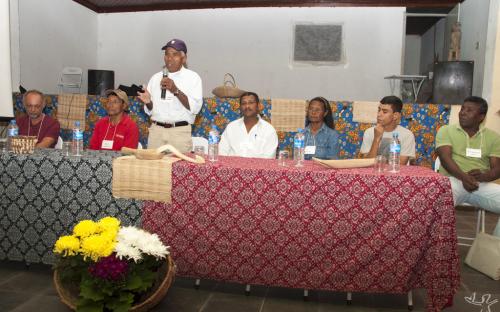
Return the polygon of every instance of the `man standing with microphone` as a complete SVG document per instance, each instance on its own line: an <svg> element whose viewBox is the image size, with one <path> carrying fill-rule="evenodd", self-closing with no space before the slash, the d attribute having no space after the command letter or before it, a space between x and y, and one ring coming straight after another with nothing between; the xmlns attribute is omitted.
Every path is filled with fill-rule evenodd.
<svg viewBox="0 0 500 312"><path fill-rule="evenodd" d="M138 95L139 100L144 103L144 109L151 119L151 126L149 129L148 144L148 148L156 148L163 145L168 144L172 145L182 152L187 152L191 150L191 125L194 121L196 115L200 110L203 102L202 93L202 82L199 75L185 67L187 59L187 48L185 42L179 39L172 39L161 49L165 51L164 59L165 65L162 71L157 73L152 76L144 92L139 92Z"/></svg>

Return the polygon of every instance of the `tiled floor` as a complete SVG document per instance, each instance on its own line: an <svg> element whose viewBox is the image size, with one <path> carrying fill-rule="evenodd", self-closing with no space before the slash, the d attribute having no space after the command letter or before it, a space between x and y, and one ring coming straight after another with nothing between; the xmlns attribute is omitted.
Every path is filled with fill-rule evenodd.
<svg viewBox="0 0 500 312"><path fill-rule="evenodd" d="M192 279L177 278L166 297L153 311L208 311L269 312L273 311L302 312L344 311L351 312L386 312L407 311L407 299L405 295L364 294L354 293L350 307L345 304L346 294L318 291L310 291L309 301L304 302L302 298L302 290L257 286L253 286L250 296L244 296L244 285L202 281L200 289L194 290ZM38 311L49 312L69 311L59 300L52 283L52 272L50 266L32 265L28 268L21 262L0 262L0 311L13 311L17 312ZM454 305L445 311L468 312L500 312L500 281L494 281L462 264L461 273L461 287L455 298ZM457 213L457 223L459 235L471 235L474 231L476 214L472 211L459 209ZM424 311L424 292L419 290L414 292L414 311ZM487 214L487 231L492 231L497 219L495 215ZM483 306L467 303L465 298L475 294L477 302L485 299ZM459 247L462 261L468 251L468 247ZM488 300L487 294L491 295Z"/></svg>

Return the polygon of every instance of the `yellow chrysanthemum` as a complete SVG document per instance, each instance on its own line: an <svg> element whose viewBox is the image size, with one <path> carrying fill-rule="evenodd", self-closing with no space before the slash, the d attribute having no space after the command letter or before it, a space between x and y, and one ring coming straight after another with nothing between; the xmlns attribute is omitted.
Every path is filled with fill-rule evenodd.
<svg viewBox="0 0 500 312"><path fill-rule="evenodd" d="M80 237L80 238L84 238L94 234L98 232L99 230L98 224L91 220L82 220L74 227L73 232L74 235Z"/></svg>
<svg viewBox="0 0 500 312"><path fill-rule="evenodd" d="M70 235L66 236L61 236L56 242L54 246L54 252L58 253L64 256L72 256L77 254L80 248L80 241L77 237Z"/></svg>
<svg viewBox="0 0 500 312"><path fill-rule="evenodd" d="M120 222L117 218L111 217L106 217L99 220L98 225L101 232L109 231L116 232L114 233L118 232L119 226L120 226Z"/></svg>
<svg viewBox="0 0 500 312"><path fill-rule="evenodd" d="M107 229L99 234L104 238L102 239L106 239L110 241L115 241L119 230L118 228L114 229Z"/></svg>
<svg viewBox="0 0 500 312"><path fill-rule="evenodd" d="M100 235L92 235L82 239L81 246L81 251L85 259L86 258L90 257L93 261L97 261L99 258L109 256L113 251L116 243L114 240L110 240L108 236L98 234Z"/></svg>

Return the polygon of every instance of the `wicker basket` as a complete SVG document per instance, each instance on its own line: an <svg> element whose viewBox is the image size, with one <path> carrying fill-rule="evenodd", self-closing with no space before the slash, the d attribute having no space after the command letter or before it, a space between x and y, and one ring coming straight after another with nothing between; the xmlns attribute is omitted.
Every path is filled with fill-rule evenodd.
<svg viewBox="0 0 500 312"><path fill-rule="evenodd" d="M223 85L217 87L212 90L212 93L216 96L222 98L239 98L242 94L246 92L246 91L239 89L236 84L234 78L230 73L226 73L224 77Z"/></svg>
<svg viewBox="0 0 500 312"><path fill-rule="evenodd" d="M159 269L156 281L155 281L151 290L143 295L141 300L135 305L131 307L130 311L139 312L143 312L148 311L158 304L163 299L174 280L176 267L170 255L169 256ZM59 275L57 270L54 271L53 279L56 289L62 302L72 310L76 310L76 304L78 297L79 290L78 287L74 286L63 285L60 280Z"/></svg>
<svg viewBox="0 0 500 312"><path fill-rule="evenodd" d="M35 136L19 136L12 138L11 143L10 142L12 151L16 154L32 154L34 151L35 146L37 142L37 137Z"/></svg>

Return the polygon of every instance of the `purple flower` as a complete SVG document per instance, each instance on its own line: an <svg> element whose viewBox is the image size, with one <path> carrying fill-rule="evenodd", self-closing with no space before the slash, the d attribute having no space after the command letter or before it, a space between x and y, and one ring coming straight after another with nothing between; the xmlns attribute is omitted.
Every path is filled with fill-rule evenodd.
<svg viewBox="0 0 500 312"><path fill-rule="evenodd" d="M128 264L126 260L121 260L115 257L115 252L109 256L101 258L99 261L94 264L89 266L88 270L91 275L97 278L111 280L117 280L125 276L127 272L128 268Z"/></svg>

